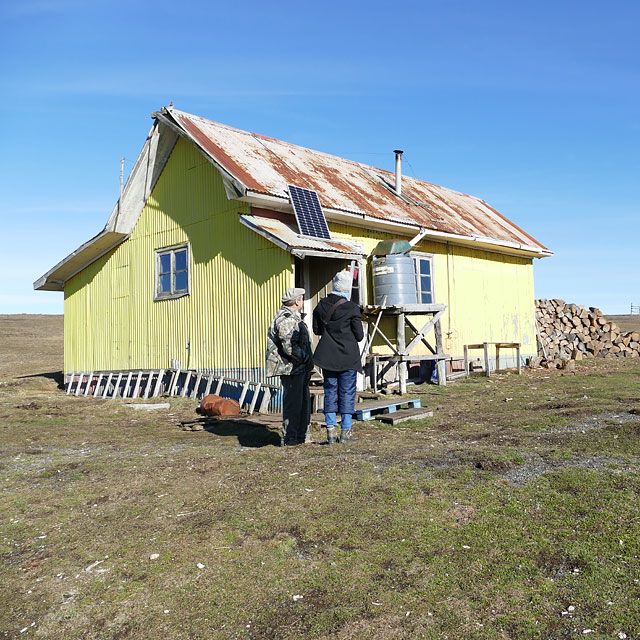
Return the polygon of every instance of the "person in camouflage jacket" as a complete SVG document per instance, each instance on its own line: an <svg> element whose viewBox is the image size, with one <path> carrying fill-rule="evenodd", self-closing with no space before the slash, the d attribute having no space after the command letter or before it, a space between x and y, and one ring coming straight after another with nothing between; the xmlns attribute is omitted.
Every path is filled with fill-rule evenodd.
<svg viewBox="0 0 640 640"><path fill-rule="evenodd" d="M283 445L290 446L304 443L310 420L310 409L309 382L313 366L312 353L309 334L300 312L304 300L305 290L300 288L287 289L282 298L282 307L276 314L269 328L267 337L266 376L279 375L283 388Z"/></svg>

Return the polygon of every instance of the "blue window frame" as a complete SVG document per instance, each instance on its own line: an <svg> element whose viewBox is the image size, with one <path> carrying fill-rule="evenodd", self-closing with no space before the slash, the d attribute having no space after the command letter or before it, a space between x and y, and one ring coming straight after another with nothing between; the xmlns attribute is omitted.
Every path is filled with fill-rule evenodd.
<svg viewBox="0 0 640 640"><path fill-rule="evenodd" d="M189 245L180 245L156 250L156 277L155 300L160 300L180 297L189 294L190 275L189 272Z"/></svg>

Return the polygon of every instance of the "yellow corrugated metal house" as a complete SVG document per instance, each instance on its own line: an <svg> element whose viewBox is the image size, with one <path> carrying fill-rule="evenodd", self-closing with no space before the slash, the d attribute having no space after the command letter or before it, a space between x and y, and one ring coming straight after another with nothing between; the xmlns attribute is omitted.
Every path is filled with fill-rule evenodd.
<svg viewBox="0 0 640 640"><path fill-rule="evenodd" d="M285 288L304 285L310 295L307 312L321 295L325 295L332 276L347 264L358 265L359 303L371 304L370 255L381 240L414 240L412 255L416 262L419 301L447 305L441 324L445 353L461 356L464 344L487 341L520 342L523 357L537 353L534 313L533 259L551 255L549 250L480 199L403 175L400 188L394 173L220 124L168 107L156 113L148 137L104 230L73 252L34 283L35 289L64 291L64 372L157 370L175 368L221 372L240 378L262 379L267 329ZM330 229L330 239L300 235L292 208L288 184L316 191ZM382 341L374 350L388 348Z"/></svg>

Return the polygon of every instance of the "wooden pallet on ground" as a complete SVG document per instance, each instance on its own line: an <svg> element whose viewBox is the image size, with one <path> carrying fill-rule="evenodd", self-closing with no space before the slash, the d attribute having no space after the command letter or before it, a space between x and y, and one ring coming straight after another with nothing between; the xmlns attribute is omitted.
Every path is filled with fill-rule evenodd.
<svg viewBox="0 0 640 640"><path fill-rule="evenodd" d="M404 409L388 414L378 416L375 418L386 424L395 425L410 420L420 419L433 416L433 411L422 408L413 408L409 409Z"/></svg>
<svg viewBox="0 0 640 640"><path fill-rule="evenodd" d="M353 415L354 420L361 421L366 421L378 419L382 415L391 414L399 411L403 409L421 409L421 399L410 399L408 400L400 400L396 402L392 402L376 400L366 402L356 403ZM316 416L322 416L322 412L313 415L312 420Z"/></svg>
<svg viewBox="0 0 640 640"><path fill-rule="evenodd" d="M394 413L404 408L421 408L421 399L411 399L409 400L402 400L393 403L374 401L358 404L354 415L354 420L362 421L375 420L379 415Z"/></svg>

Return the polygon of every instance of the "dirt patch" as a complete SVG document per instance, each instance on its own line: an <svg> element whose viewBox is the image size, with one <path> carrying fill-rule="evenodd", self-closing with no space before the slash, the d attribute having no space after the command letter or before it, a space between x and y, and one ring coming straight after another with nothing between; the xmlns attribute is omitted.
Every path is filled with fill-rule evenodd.
<svg viewBox="0 0 640 640"><path fill-rule="evenodd" d="M587 456L565 459L559 459L555 460L544 458L537 454L527 454L525 463L503 474L505 478L515 485L523 485L547 473L555 472L563 469L576 468L608 471L612 473L620 473L624 472L638 474L640 458L621 458L602 456Z"/></svg>
<svg viewBox="0 0 640 640"><path fill-rule="evenodd" d="M24 410L32 411L36 411L40 409L41 405L35 402L31 401L31 402L24 403L16 406L16 408Z"/></svg>
<svg viewBox="0 0 640 640"><path fill-rule="evenodd" d="M607 427L614 424L640 423L640 416L634 409L624 412L607 412L589 416L578 422L561 427L556 427L549 429L546 433L550 434L567 433L586 433L586 432Z"/></svg>

